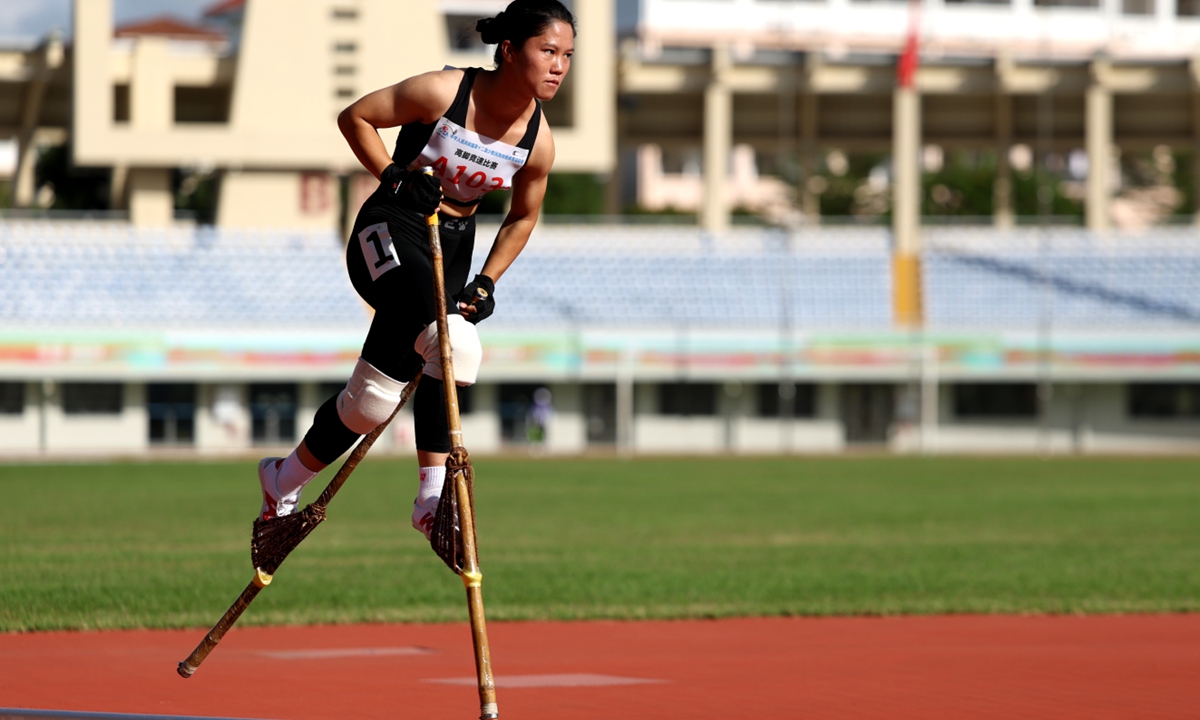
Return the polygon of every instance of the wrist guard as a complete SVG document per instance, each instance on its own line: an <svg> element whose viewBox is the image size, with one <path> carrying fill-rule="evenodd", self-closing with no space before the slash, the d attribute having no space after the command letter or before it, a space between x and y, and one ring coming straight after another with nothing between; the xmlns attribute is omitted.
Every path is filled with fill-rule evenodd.
<svg viewBox="0 0 1200 720"><path fill-rule="evenodd" d="M467 285L455 298L456 301L473 307L475 312L462 311L464 318L474 325L490 316L494 311L495 306L494 291L494 283L492 279L482 274L477 274L472 282Z"/></svg>

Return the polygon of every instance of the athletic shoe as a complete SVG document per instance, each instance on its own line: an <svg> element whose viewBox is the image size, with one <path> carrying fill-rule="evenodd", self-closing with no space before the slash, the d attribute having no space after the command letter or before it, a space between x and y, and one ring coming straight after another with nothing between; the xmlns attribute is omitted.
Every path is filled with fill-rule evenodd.
<svg viewBox="0 0 1200 720"><path fill-rule="evenodd" d="M423 533L427 540L431 540L432 533L439 499L435 497L427 499L427 504L422 504L419 499L414 502L412 517L412 524L413 528Z"/></svg>
<svg viewBox="0 0 1200 720"><path fill-rule="evenodd" d="M276 457L269 457L261 460L258 466L258 475L263 498L263 502L260 517L264 520L268 520L289 515L295 511L300 495L299 491L289 495L281 495L277 484L278 474L285 459Z"/></svg>

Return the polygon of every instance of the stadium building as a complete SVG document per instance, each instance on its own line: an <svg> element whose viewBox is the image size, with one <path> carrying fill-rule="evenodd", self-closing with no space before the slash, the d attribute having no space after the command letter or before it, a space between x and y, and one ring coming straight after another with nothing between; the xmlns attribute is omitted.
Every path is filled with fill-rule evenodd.
<svg viewBox="0 0 1200 720"><path fill-rule="evenodd" d="M472 451L833 452L858 447L930 452L1170 452L1200 450L1200 236L1171 212L1200 206L1195 198L1170 196L1168 212L1152 213L1157 184L1138 195L1122 187L1122 158L1169 157L1177 178L1200 159L1200 17L1188 1L1097 5L926 3L918 16L906 4L760 0L574 0L581 30L570 83L547 110L558 148L557 171L596 178L610 211L635 203L652 223L627 217L546 218L498 289L498 314L480 326L486 352L480 383L464 395L464 429ZM74 34L0 52L0 134L17 140L14 204L33 208L54 191L34 181L38 149L68 144L72 166L102 172L112 211L87 218L14 211L0 222L0 451L7 455L249 452L254 446L291 445L350 372L370 318L344 276L342 230L371 186L335 129L335 113L359 95L430 67L488 64L490 52L469 33L470 21L504 7L488 0L227 1L210 7L203 26L164 18L113 28L110 0L76 0ZM922 221L944 185L921 186L955 152L995 158L987 220ZM1063 176L1034 189L1077 198L1085 213L1080 225L1052 225L1053 206L1034 219L1020 213L1020 173L1061 162ZM855 216L830 216L830 191L857 157L876 157L854 194ZM185 183L205 182L217 196L211 225L177 213ZM404 415L383 442L396 452L412 448L411 418ZM395 51L395 27L406 27L404 53ZM743 209L770 220L742 225Z"/></svg>

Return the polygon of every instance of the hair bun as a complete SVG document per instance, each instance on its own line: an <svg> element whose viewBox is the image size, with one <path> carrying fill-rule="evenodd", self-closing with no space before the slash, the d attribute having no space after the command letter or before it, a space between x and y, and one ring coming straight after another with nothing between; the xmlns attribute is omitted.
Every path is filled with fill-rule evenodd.
<svg viewBox="0 0 1200 720"><path fill-rule="evenodd" d="M501 12L494 17L481 19L477 23L475 28L481 35L481 39L484 44L491 45L496 45L500 43L504 40L504 12Z"/></svg>

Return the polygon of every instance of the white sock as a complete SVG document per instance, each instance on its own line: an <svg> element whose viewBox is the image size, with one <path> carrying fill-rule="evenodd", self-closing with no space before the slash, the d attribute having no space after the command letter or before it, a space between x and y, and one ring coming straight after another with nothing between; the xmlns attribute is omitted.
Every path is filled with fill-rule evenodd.
<svg viewBox="0 0 1200 720"><path fill-rule="evenodd" d="M277 488L282 496L286 496L299 493L318 473L309 470L299 459L295 450L283 462L280 467L276 482Z"/></svg>
<svg viewBox="0 0 1200 720"><path fill-rule="evenodd" d="M420 486L417 501L419 505L427 507L440 498L445 480L445 467L440 465L435 467L423 467L419 468Z"/></svg>

